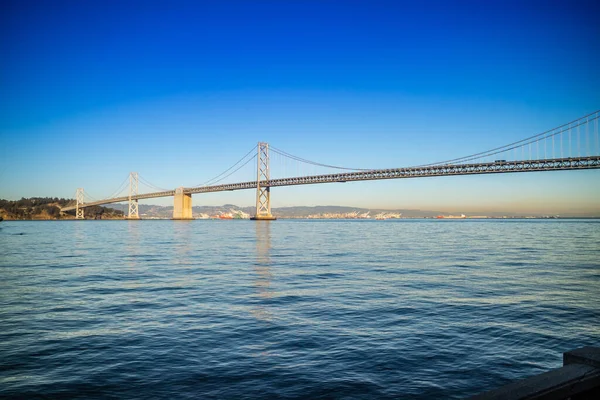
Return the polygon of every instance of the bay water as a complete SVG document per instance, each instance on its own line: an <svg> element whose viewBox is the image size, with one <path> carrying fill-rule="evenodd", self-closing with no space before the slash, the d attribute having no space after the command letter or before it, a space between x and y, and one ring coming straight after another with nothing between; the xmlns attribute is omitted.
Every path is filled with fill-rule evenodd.
<svg viewBox="0 0 600 400"><path fill-rule="evenodd" d="M600 220L280 220L271 222L235 220L149 221L3 221L0 225L0 398L97 398L284 399L461 398L561 366L563 352L585 345L600 345Z"/></svg>

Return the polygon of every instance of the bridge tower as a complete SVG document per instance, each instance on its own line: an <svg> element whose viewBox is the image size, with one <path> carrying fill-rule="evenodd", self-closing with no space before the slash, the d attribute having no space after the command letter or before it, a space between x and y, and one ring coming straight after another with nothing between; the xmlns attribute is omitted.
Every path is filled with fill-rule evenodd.
<svg viewBox="0 0 600 400"><path fill-rule="evenodd" d="M256 215L250 219L257 220L275 220L276 218L272 216L270 202L270 187L268 183L270 179L269 164L269 147L268 143L260 142L258 144L257 173L257 184L256 207Z"/></svg>
<svg viewBox="0 0 600 400"><path fill-rule="evenodd" d="M129 190L129 204L128 219L139 219L138 206L138 199L132 199L132 197L137 196L138 192L139 181L137 172L131 172L129 179L130 183Z"/></svg>
<svg viewBox="0 0 600 400"><path fill-rule="evenodd" d="M184 193L184 187L180 187L175 190L174 201L173 220L189 220L193 219L192 208L192 197L190 193Z"/></svg>
<svg viewBox="0 0 600 400"><path fill-rule="evenodd" d="M82 188L77 188L76 195L76 219L84 219L84 208L79 206L84 203L84 189Z"/></svg>

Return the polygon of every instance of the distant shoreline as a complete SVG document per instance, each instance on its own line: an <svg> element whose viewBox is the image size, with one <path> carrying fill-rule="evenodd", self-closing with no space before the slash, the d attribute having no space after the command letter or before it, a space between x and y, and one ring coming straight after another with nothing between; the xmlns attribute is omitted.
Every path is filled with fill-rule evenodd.
<svg viewBox="0 0 600 400"><path fill-rule="evenodd" d="M412 220L425 220L448 221L461 221L476 220L480 221L485 220L566 220L600 220L600 216L584 217L531 217L527 216L517 217L477 217L455 218L447 218L439 219L435 217L408 217L382 221L374 219L346 218L322 218L292 217L286 216L282 217L278 216L278 220L295 220L318 221L364 221L379 222L383 223L391 221ZM171 221L174 219L168 218L145 218L135 219L119 218L97 219L77 219L73 218L65 219L5 219L1 222L13 222L17 221L26 222L60 222L83 221ZM250 219L227 219L225 220L212 218L208 219L202 218L194 218L183 221L210 221L214 220L223 221L250 221Z"/></svg>

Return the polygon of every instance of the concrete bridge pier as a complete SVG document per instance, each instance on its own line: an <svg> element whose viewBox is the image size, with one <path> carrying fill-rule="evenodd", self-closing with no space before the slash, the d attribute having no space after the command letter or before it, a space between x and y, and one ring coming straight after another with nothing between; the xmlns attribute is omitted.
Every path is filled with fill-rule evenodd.
<svg viewBox="0 0 600 400"><path fill-rule="evenodd" d="M174 201L173 220L189 220L193 219L192 212L192 196L188 193L184 193L184 187L180 187L176 189L174 197Z"/></svg>

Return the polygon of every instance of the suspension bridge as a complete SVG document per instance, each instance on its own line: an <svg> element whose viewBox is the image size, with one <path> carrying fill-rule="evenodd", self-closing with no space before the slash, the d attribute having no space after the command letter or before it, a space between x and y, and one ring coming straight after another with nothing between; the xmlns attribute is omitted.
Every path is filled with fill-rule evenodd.
<svg viewBox="0 0 600 400"><path fill-rule="evenodd" d="M174 197L173 219L192 219L192 195L204 193L256 189L256 213L253 220L272 220L276 218L271 214L270 188L275 187L357 181L463 175L567 170L600 169L600 149L599 126L600 110L552 129L509 144L466 156L428 164L400 168L380 169L348 168L310 161L270 146L262 141L231 167L204 184L167 190L159 188L144 179L136 172L131 172L114 194L99 201L87 196L83 188L77 188L75 201L67 207L61 208L63 212L75 210L76 219L84 219L84 208L114 203L128 202L128 219L139 219L138 200L165 197ZM275 155L285 162L284 172L290 172L289 163L301 164L313 168L312 172L283 177L273 177L270 160ZM218 183L238 172L252 161L256 161L256 168L252 171L256 179L232 183ZM140 182L155 190L139 194ZM121 195L127 189L127 195Z"/></svg>

